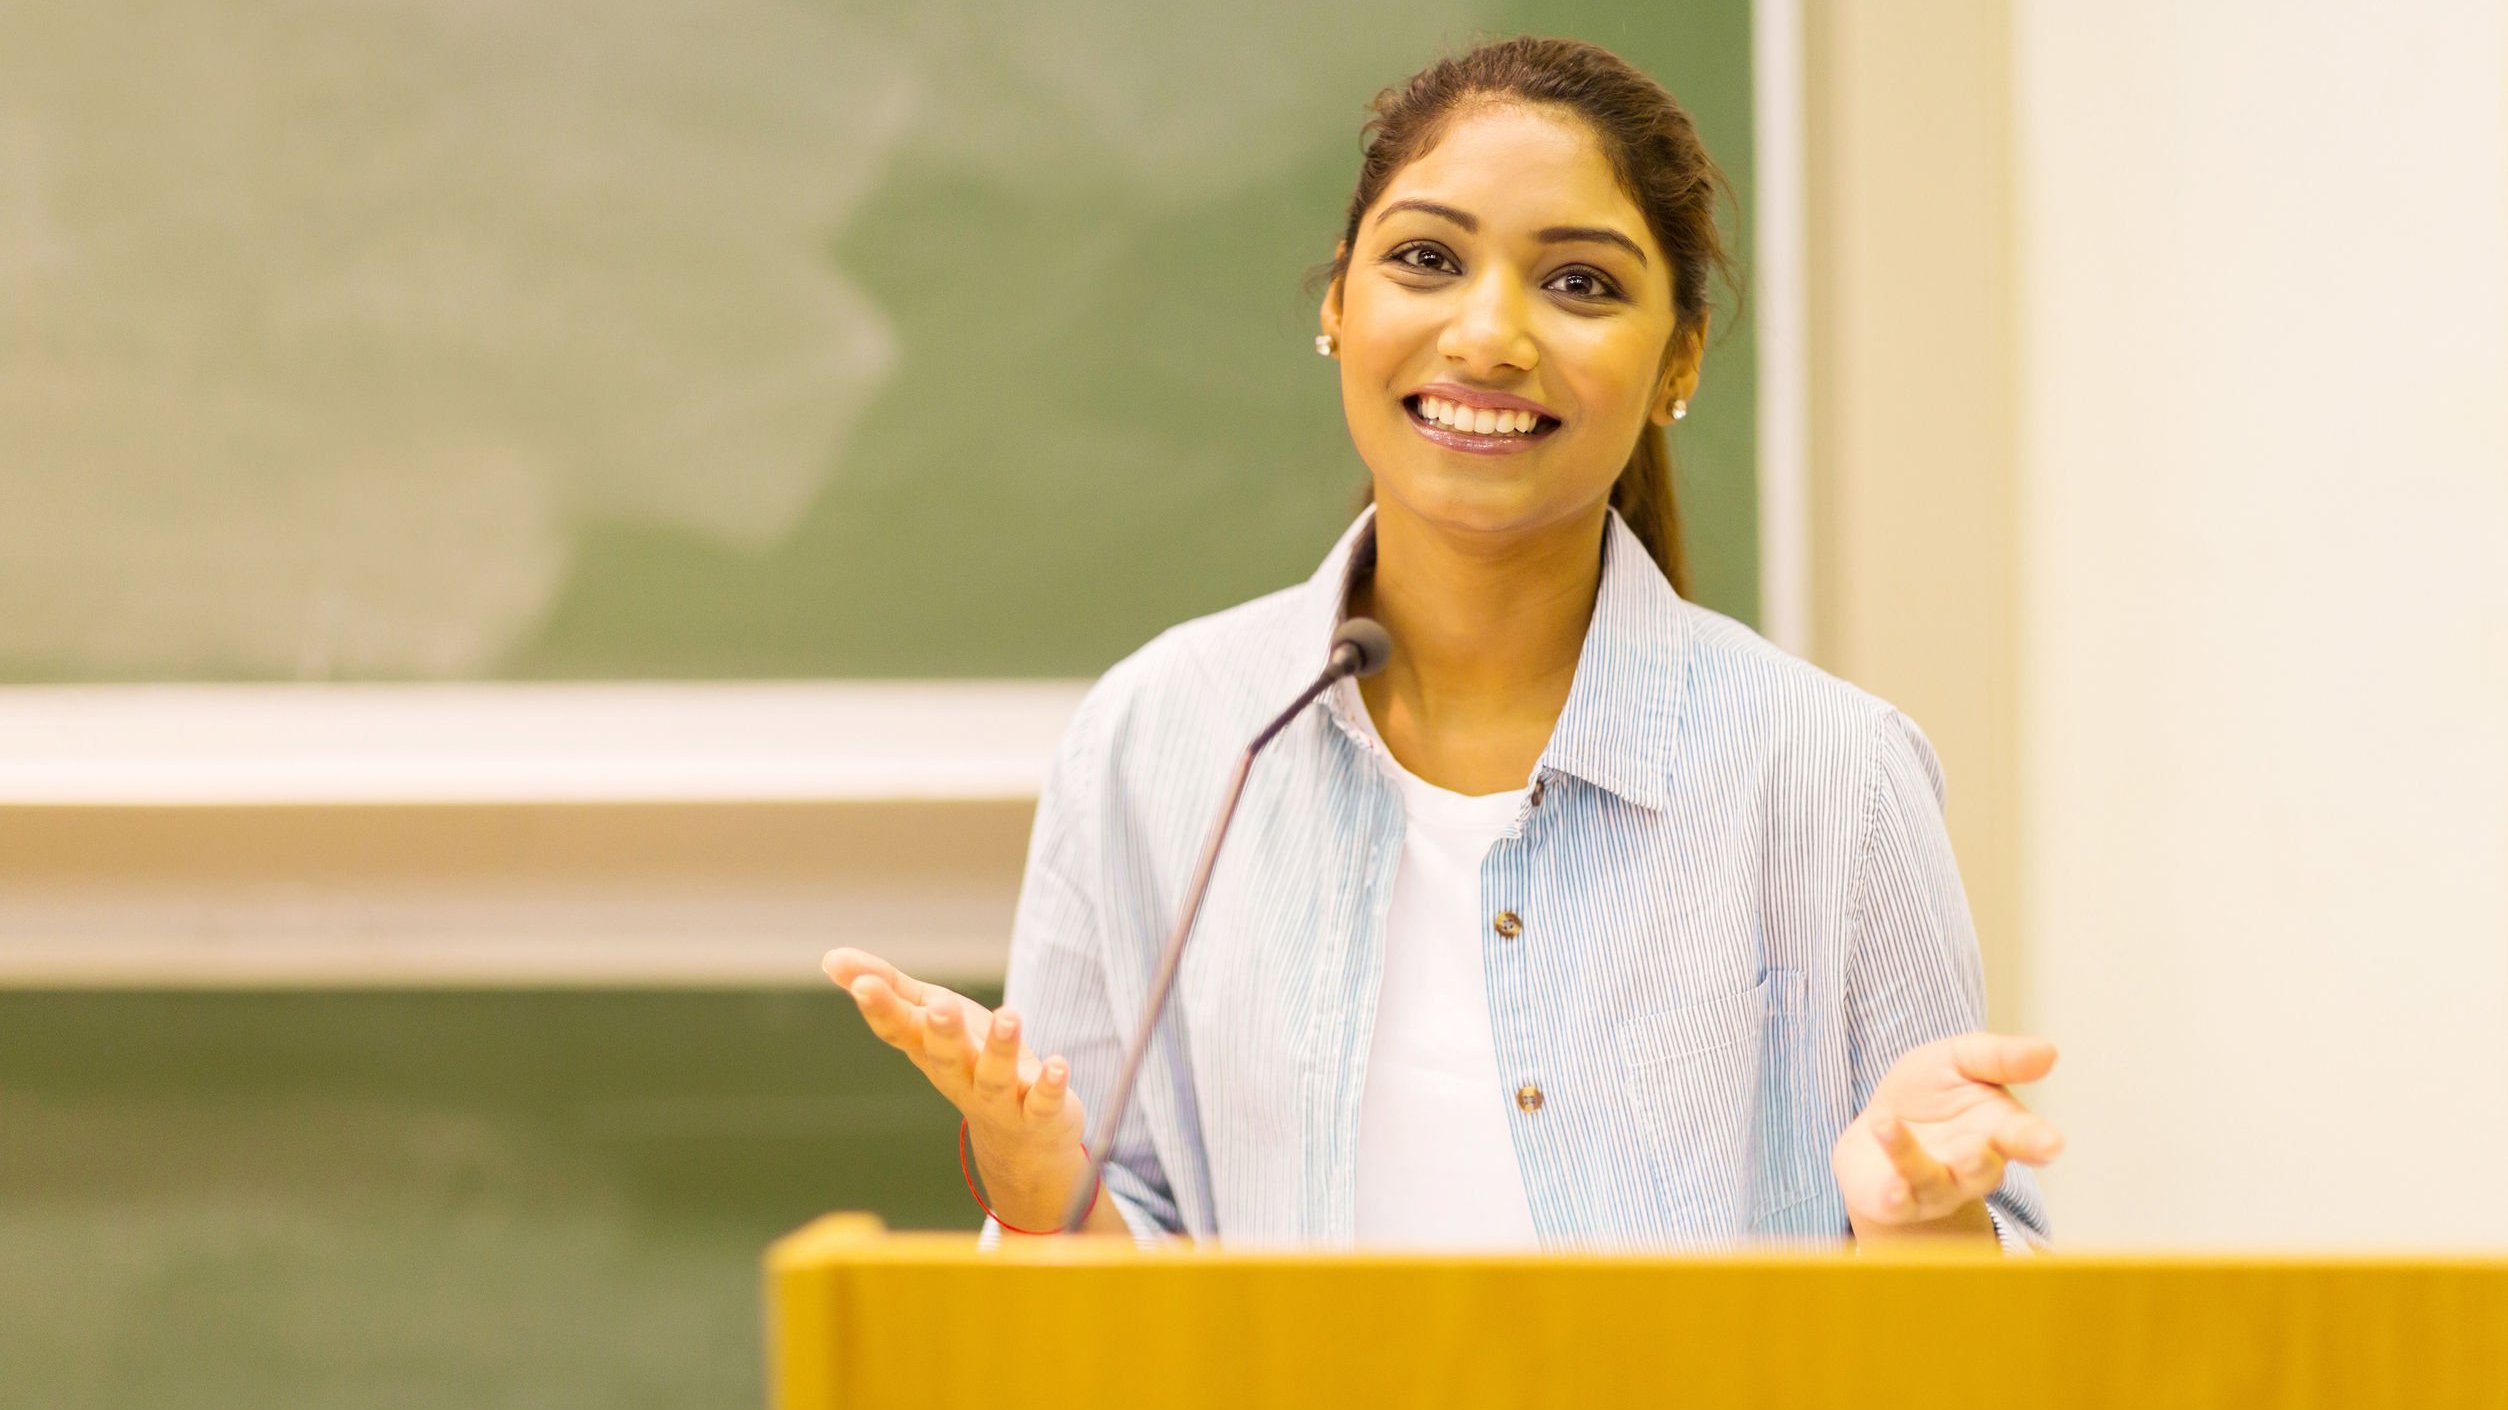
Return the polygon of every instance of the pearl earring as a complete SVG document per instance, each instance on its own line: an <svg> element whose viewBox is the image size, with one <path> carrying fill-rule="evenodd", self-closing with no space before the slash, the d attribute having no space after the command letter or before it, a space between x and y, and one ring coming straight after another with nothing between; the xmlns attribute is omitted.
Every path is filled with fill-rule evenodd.
<svg viewBox="0 0 2508 1410"><path fill-rule="evenodd" d="M1687 403L1685 399L1681 399L1674 402L1672 410L1673 419L1678 420L1685 418L1687 411Z"/></svg>
<svg viewBox="0 0 2508 1410"><path fill-rule="evenodd" d="M1336 339L1330 334L1319 334L1315 340L1315 348L1318 355L1328 358L1334 356L1337 349Z"/></svg>

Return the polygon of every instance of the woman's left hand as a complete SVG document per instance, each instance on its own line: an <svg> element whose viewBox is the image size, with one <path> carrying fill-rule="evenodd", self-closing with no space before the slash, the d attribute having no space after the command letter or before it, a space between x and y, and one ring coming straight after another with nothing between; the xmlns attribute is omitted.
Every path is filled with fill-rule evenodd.
<svg viewBox="0 0 2508 1410"><path fill-rule="evenodd" d="M2000 1185L2007 1159L2044 1166L2062 1150L2063 1137L2050 1122L2027 1111L2005 1087L2043 1078L2056 1062L2056 1046L2041 1038L1971 1032L1919 1046L1905 1053L1879 1082L1867 1107L1846 1127L1833 1148L1832 1167L1856 1232L1932 1223L1960 1214Z"/></svg>

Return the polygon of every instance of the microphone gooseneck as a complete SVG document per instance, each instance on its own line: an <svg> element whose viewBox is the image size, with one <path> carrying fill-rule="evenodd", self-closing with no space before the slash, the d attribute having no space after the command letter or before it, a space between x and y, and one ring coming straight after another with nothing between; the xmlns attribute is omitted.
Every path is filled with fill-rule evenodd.
<svg viewBox="0 0 2508 1410"><path fill-rule="evenodd" d="M1104 1109L1098 1115L1087 1147L1090 1155L1088 1178L1075 1190L1061 1228L1075 1231L1090 1210L1152 1037L1179 971L1182 953L1207 890L1216 861L1258 753L1320 695L1343 679L1370 676L1383 669L1394 650L1389 633L1372 618L1348 618L1334 634L1325 670L1255 736L1237 760L1221 804L1198 861L1177 920L1162 951L1145 1010L1126 1048L1123 1063Z"/></svg>

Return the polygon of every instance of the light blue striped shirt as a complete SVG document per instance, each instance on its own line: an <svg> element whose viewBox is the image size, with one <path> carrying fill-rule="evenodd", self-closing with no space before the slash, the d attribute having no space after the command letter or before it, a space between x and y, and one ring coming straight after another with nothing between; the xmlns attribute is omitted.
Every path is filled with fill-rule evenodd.
<svg viewBox="0 0 2508 1410"><path fill-rule="evenodd" d="M1567 702L1533 774L1534 792L1480 868L1486 1015L1500 1070L1502 1107L1539 1236L1549 1248L1711 1247L1761 1239L1846 1237L1851 1229L1828 1159L1834 1142L1896 1058L1913 1046L1983 1025L1983 986L1972 922L1943 823L1943 780L1929 744L1907 716L1675 593L1631 531L1611 515L1598 596ZM1327 692L1259 757L1106 1174L1108 1192L1137 1235L1336 1246L1354 1239L1354 1150L1405 809L1337 693ZM1037 1052L1068 1055L1073 1087L1094 1114L1105 1098L1236 754L1320 670L1352 577L1373 563L1372 515L1361 515L1308 582L1169 630L1104 675L1079 708L1042 793L1014 930L1005 992ZM2047 1218L2031 1172L2015 1163L1988 1204L2007 1249L2044 1240Z"/></svg>

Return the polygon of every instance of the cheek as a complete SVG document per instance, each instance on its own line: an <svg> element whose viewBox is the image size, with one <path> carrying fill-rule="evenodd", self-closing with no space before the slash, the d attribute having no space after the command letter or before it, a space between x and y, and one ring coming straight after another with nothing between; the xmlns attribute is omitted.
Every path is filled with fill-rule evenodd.
<svg viewBox="0 0 2508 1410"><path fill-rule="evenodd" d="M1664 342L1649 330L1588 325L1564 331L1551 339L1555 375L1568 387L1584 414L1585 427L1625 440L1645 421Z"/></svg>
<svg viewBox="0 0 2508 1410"><path fill-rule="evenodd" d="M1396 384L1415 381L1433 349L1438 326L1418 310L1379 306L1353 306L1345 315L1340 341L1338 377L1344 414L1354 440L1363 453L1393 444L1397 435L1408 435L1407 417L1395 394Z"/></svg>
<svg viewBox="0 0 2508 1410"><path fill-rule="evenodd" d="M1345 376L1354 382L1384 385L1406 369L1417 369L1425 351L1433 350L1441 325L1431 301L1422 299L1395 300L1354 298L1345 310L1340 341Z"/></svg>

